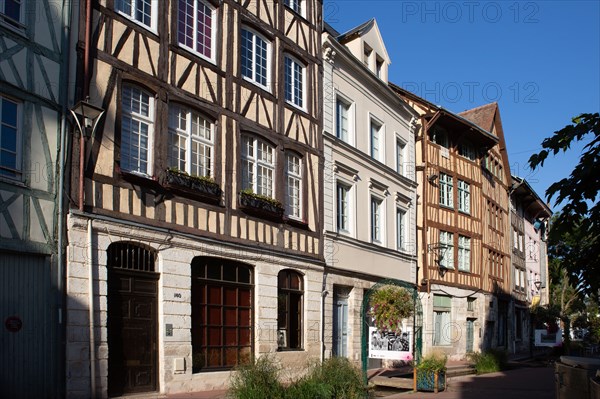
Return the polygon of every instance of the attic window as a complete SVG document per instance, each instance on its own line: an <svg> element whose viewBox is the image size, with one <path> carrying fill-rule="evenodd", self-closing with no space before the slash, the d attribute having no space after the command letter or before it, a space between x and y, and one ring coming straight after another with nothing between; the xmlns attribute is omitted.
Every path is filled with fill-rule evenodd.
<svg viewBox="0 0 600 399"><path fill-rule="evenodd" d="M381 57L377 56L376 61L376 70L377 76L381 79L385 78L384 77L383 74L384 73L383 69L384 61Z"/></svg>
<svg viewBox="0 0 600 399"><path fill-rule="evenodd" d="M372 50L365 42L364 46L364 50L363 59L364 64L368 67L369 65L369 61L372 51Z"/></svg>

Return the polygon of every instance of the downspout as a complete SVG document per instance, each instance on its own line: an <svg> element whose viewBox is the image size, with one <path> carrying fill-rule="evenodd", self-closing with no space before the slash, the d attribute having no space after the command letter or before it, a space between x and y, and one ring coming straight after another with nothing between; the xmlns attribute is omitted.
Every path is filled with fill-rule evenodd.
<svg viewBox="0 0 600 399"><path fill-rule="evenodd" d="M59 174L59 184L57 188L58 201L57 242L57 281L58 303L58 321L60 326L60 331L61 341L63 342L66 335L66 328L63 322L63 309L65 302L64 280L66 275L63 246L64 212L64 191L65 169L67 146L67 117L69 100L68 83L70 63L71 24L72 14L72 1L66 1L63 3L62 16L62 40L61 49L64 54L61 75L61 85L59 97L61 100L62 111L60 133L60 144L58 160ZM64 382L64 359L60 362L63 364L61 378ZM62 356L65 356L65 352L61 350Z"/></svg>
<svg viewBox="0 0 600 399"><path fill-rule="evenodd" d="M91 397L94 398L96 394L95 339L94 332L94 306L93 281L92 218L88 219L87 240L88 275L89 283L88 289L89 293L89 330L90 360L90 387ZM92 11L92 0L86 0L86 7L85 34L85 42L83 66L84 70L83 83L83 91L82 96L85 101L89 96L91 39ZM80 158L79 181L79 209L82 213L84 209L84 184L85 140L83 132L80 132Z"/></svg>
<svg viewBox="0 0 600 399"><path fill-rule="evenodd" d="M95 340L94 331L95 327L94 322L94 308L93 303L94 299L93 282L93 267L92 230L92 218L89 218L87 224L87 246L88 280L88 290L89 294L88 298L89 304L88 308L89 310L89 333L90 355L90 380L91 398L96 398L95 363Z"/></svg>
<svg viewBox="0 0 600 399"><path fill-rule="evenodd" d="M423 252L423 276L427 283L427 293L430 294L431 286L428 270L428 246L427 235L428 231L427 224L427 215L428 199L427 192L429 188L429 182L427 177L428 169L428 133L429 127L424 116L421 116L421 123L423 127L422 134L422 154L424 166L423 171L423 228L422 232Z"/></svg>

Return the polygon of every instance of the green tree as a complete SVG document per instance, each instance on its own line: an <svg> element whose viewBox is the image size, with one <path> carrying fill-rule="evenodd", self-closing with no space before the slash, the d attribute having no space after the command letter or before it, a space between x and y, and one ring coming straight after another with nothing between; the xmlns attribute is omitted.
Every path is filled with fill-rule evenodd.
<svg viewBox="0 0 600 399"><path fill-rule="evenodd" d="M569 176L551 185L545 192L549 201L555 198L555 205L564 204L562 211L554 221L550 233L554 240L554 248L549 244L549 257L559 257L573 285L587 293L597 293L600 288L600 205L597 200L600 187L600 113L586 113L574 118L573 123L554 133L554 135L543 140L542 144L543 150L531 156L528 162L531 168L543 167L545 161L551 153L555 155L569 150L573 142L588 141L584 148L578 164L574 168Z"/></svg>

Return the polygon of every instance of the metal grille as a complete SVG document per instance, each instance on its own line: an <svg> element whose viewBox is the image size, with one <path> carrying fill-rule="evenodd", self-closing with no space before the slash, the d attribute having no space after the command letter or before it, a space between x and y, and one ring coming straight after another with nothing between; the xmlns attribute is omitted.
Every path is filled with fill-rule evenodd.
<svg viewBox="0 0 600 399"><path fill-rule="evenodd" d="M127 270L151 272L155 272L156 253L152 248L139 244L126 242L112 243L108 249L108 258L107 263L108 267Z"/></svg>

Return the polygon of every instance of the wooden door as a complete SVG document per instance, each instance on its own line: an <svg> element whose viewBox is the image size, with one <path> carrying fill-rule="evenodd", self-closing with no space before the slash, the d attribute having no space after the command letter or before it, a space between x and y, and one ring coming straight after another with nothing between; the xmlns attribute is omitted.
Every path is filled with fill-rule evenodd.
<svg viewBox="0 0 600 399"><path fill-rule="evenodd" d="M156 391L158 387L157 379L157 274L115 269L111 269L109 273L108 286L108 342L109 350L108 373L108 392L110 396L134 393Z"/></svg>
<svg viewBox="0 0 600 399"><path fill-rule="evenodd" d="M466 352L473 352L474 342L474 319L467 319L466 328Z"/></svg>
<svg viewBox="0 0 600 399"><path fill-rule="evenodd" d="M348 323L348 301L347 297L335 296L334 299L333 324L333 356L347 357Z"/></svg>

